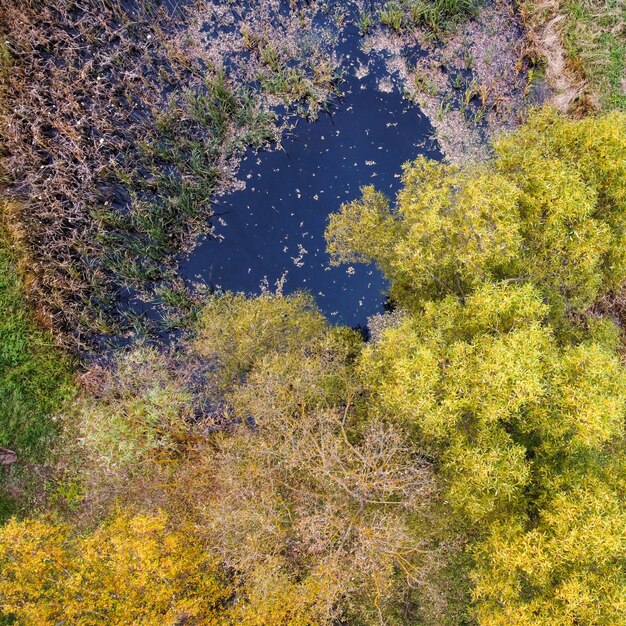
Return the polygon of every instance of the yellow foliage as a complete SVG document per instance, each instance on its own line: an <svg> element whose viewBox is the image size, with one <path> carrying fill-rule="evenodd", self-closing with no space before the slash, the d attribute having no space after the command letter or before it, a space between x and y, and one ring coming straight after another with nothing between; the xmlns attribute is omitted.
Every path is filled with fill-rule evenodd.
<svg viewBox="0 0 626 626"><path fill-rule="evenodd" d="M363 385L370 393L370 415L395 420L413 427L417 444L442 458L441 468L448 481L450 502L470 520L479 521L497 512L515 514L534 468L549 467L559 455L601 449L624 436L623 416L626 410L626 372L612 348L590 340L575 346L560 346L550 327L543 322L548 310L535 291L527 286L502 285L480 288L463 305L456 297L424 305L424 314L408 316L363 350L357 365Z"/></svg>
<svg viewBox="0 0 626 626"><path fill-rule="evenodd" d="M328 249L333 264L348 262L368 262L375 257L383 267L388 250L395 245L399 234L399 226L395 221L390 213L389 201L385 195L375 190L373 186L364 186L362 190L362 196L360 200L351 202L342 206L341 214L334 214L330 216L326 234Z"/></svg>
<svg viewBox="0 0 626 626"><path fill-rule="evenodd" d="M326 327L326 322L309 295L301 292L284 298L268 294L250 300L241 294L227 294L210 299L202 311L199 322L194 347L199 354L215 359L220 368L220 385L226 387L250 369L256 360L270 353L282 354L294 348L303 348L320 339Z"/></svg>
<svg viewBox="0 0 626 626"><path fill-rule="evenodd" d="M394 263L402 273L402 279L410 282L412 289L434 295L444 290L453 293L513 272L518 249L521 244L517 206L519 190L504 177L479 168L468 171L420 158L405 168L402 191L398 194L399 216L406 227L402 238L398 238L393 249Z"/></svg>
<svg viewBox="0 0 626 626"><path fill-rule="evenodd" d="M398 194L396 211L372 188L364 188L362 200L348 204L331 219L327 233L330 253L336 261L375 261L390 279L392 297L404 307L413 310L428 300L454 294L463 298L486 282L513 281L534 283L552 301L555 315L566 308L584 309L602 294L620 285L626 273L626 218L623 211L626 200L626 115L617 113L576 123L549 110L534 113L526 125L495 143L495 158L485 165L470 164L461 168L419 158L405 167L402 191Z"/></svg>
<svg viewBox="0 0 626 626"><path fill-rule="evenodd" d="M380 623L380 614L388 620L399 608L407 585L419 585L419 565L424 551L419 533L414 534L424 502L433 489L432 476L425 461L412 453L403 432L397 428L370 422L359 437L345 431L344 415L335 411L309 413L303 409L296 416L265 421L255 432L242 426L215 441L216 453L196 470L200 477L210 477L215 489L212 497L199 501L197 514L214 549L242 576L241 605L237 610L244 624L331 624L342 618L364 625Z"/></svg>
<svg viewBox="0 0 626 626"><path fill-rule="evenodd" d="M558 493L542 512L537 527L526 532L521 524L492 527L488 540L477 549L478 565L473 575L475 586L473 594L477 606L476 615L481 626L519 625L532 626L621 625L626 614L626 512L618 493L598 480L590 479L569 491Z"/></svg>
<svg viewBox="0 0 626 626"><path fill-rule="evenodd" d="M159 626L178 624L183 617L190 624L214 625L227 624L219 608L231 595L230 589L222 582L215 562L194 539L193 528L170 529L164 513L151 515L118 515L92 532L78 535L67 525L53 518L43 518L20 521L12 520L0 529L0 608L6 614L16 616L19 624L53 626L63 622L77 626L94 626L104 624Z"/></svg>

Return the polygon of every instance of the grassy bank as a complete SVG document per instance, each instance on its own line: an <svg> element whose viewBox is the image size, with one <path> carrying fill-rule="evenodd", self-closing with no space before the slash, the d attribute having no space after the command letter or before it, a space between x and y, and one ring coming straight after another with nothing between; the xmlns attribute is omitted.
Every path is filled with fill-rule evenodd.
<svg viewBox="0 0 626 626"><path fill-rule="evenodd" d="M522 10L526 17L531 36L548 66L553 66L561 75L570 74L570 83L576 83L569 108L583 112L594 110L626 109L626 4L620 0L565 0L555 3L538 0L531 0L522 4ZM565 86L557 86L557 92Z"/></svg>
<svg viewBox="0 0 626 626"><path fill-rule="evenodd" d="M51 416L57 410L70 391L70 364L53 345L49 334L38 327L25 301L24 292L6 241L0 236L0 447L9 448L18 454L18 462L11 466L0 467L0 520L16 509L23 486L32 482L28 475L32 464L36 464L44 460L57 431L56 425Z"/></svg>

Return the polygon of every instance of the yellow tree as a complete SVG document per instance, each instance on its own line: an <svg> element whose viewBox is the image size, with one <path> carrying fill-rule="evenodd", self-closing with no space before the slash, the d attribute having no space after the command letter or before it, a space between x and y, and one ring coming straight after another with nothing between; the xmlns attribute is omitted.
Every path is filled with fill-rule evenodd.
<svg viewBox="0 0 626 626"><path fill-rule="evenodd" d="M557 308L584 309L600 295L620 285L626 273L626 218L624 214L626 169L626 115L617 113L576 123L548 110L534 114L525 126L495 144L495 157L485 165L470 164L461 168L419 158L405 167L402 188L395 207L372 187L364 188L361 200L344 205L339 213L331 217L327 231L328 250L336 262L375 261L391 280L391 297L407 308L427 300L453 294L463 297L482 283L503 280L535 283Z"/></svg>
<svg viewBox="0 0 626 626"><path fill-rule="evenodd" d="M92 532L80 533L57 519L46 517L20 521L12 520L0 529L0 614L16 617L20 624L56 625L63 622L79 626L94 626L104 624L133 624L150 626L185 623L206 625L227 623L222 607L230 597L232 591L223 581L216 563L195 538L192 528L171 528L164 513L131 515L121 514L103 523Z"/></svg>

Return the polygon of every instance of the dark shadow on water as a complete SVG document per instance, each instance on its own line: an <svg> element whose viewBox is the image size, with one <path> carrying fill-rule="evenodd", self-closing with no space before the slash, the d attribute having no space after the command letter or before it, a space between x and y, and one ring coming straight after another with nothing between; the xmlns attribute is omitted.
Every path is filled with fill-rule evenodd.
<svg viewBox="0 0 626 626"><path fill-rule="evenodd" d="M180 265L180 272L187 279L200 280L215 288L256 294L264 284L271 290L282 280L284 294L304 289L314 295L322 311L332 322L352 326L365 325L368 316L383 311L386 283L378 270L370 265L330 267L323 234L330 214L337 211L343 203L359 197L361 186L372 184L393 198L399 187L402 164L421 154L440 160L442 155L431 137L433 127L417 107L404 100L397 86L389 93L378 91L377 81L387 73L369 57L370 73L359 80L350 67L343 87L346 95L332 114L324 114L314 123L301 121L290 135L284 138L282 150L247 155L237 176L246 183L246 188L217 199L213 237L204 238ZM368 63L368 57L359 52L348 58L348 65L356 61Z"/></svg>

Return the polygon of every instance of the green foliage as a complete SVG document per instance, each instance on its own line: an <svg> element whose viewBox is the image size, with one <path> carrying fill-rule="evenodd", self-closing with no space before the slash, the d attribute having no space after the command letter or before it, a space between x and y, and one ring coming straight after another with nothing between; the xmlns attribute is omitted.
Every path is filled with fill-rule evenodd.
<svg viewBox="0 0 626 626"><path fill-rule="evenodd" d="M419 563L430 550L418 548L419 537L414 535L419 520L425 524L422 500L433 487L427 463L413 452L402 429L372 421L360 426L350 420L351 406L360 401L352 364L362 348L362 340L354 330L330 328L306 294L281 297L268 294L252 299L229 293L209 301L200 316L194 348L218 365L217 384L223 385L230 418L240 425L231 433L215 438L215 451L194 470L194 493L207 493L207 477L211 477L212 496L195 503L209 538L227 563L231 563L242 576L246 603L240 608L243 623L328 624L343 616L364 625L378 623L382 614L392 624L400 617L402 604L414 601L404 591L407 582L420 589ZM254 430L244 425L252 419Z"/></svg>
<svg viewBox="0 0 626 626"><path fill-rule="evenodd" d="M457 168L420 159L406 168L396 208L372 187L330 219L326 238L335 262L376 261L389 278L398 309L366 343L354 330L330 327L307 294L247 296L227 293L208 298L198 314L195 337L168 353L145 347L117 355L110 365L93 365L83 376L84 390L65 413L65 450L75 458L50 491L50 501L87 524L89 531L54 517L12 521L0 533L0 606L23 623L177 623L309 626L313 624L536 625L619 624L625 609L626 378L623 327L591 305L626 279L624 236L626 201L626 119L618 114L575 122L549 111L536 113L528 125L496 142L491 162ZM142 514L110 514L115 501ZM228 584L218 563L229 569Z"/></svg>
<svg viewBox="0 0 626 626"><path fill-rule="evenodd" d="M331 95L338 93L337 89L340 76L333 68L332 64L314 42L302 43L302 49L294 59L290 51L269 41L266 36L255 37L249 33L244 35L252 48L257 49L263 67L259 74L258 79L262 87L267 93L280 97L286 106L297 105L298 114L315 119L321 108L325 106Z"/></svg>
<svg viewBox="0 0 626 626"><path fill-rule="evenodd" d="M626 372L616 353L612 333L601 334L605 341L589 339L577 345L561 345L545 319L550 316L539 294L530 286L486 285L461 303L456 296L425 305L423 315L408 316L362 352L358 367L371 396L370 415L399 421L414 428L414 444L438 459L440 475L452 513L473 537L477 558L473 571L474 597L480 624L543 624L612 623L621 614L626 583L623 575L624 475L608 478L614 458L623 464L624 416L626 409Z"/></svg>
<svg viewBox="0 0 626 626"><path fill-rule="evenodd" d="M358 394L351 367L353 349L360 348L360 338L352 335L340 336L331 332L320 336L317 342L301 348L297 347L287 352L269 352L257 360L243 382L235 386L226 396L227 402L238 416L253 416L256 424L265 424L297 414L304 408L330 409L345 401L349 402Z"/></svg>
<svg viewBox="0 0 626 626"><path fill-rule="evenodd" d="M326 234L328 252L335 263L368 262L375 258L386 271L391 271L391 267L387 268L385 264L386 251L393 246L400 235L400 230L389 210L389 202L385 195L376 191L372 185L362 188L362 196L360 200L344 204L340 214L334 214L330 216Z"/></svg>
<svg viewBox="0 0 626 626"><path fill-rule="evenodd" d="M368 34L374 26L374 19L371 13L367 10L360 12L359 17L359 28L361 36Z"/></svg>
<svg viewBox="0 0 626 626"><path fill-rule="evenodd" d="M459 551L444 537L422 543L420 529L435 527L427 501L435 487L428 461L413 450L404 428L374 420L354 421L352 407L360 401L353 365L364 344L358 332L329 326L307 295L277 296L268 294L251 300L241 295L226 294L209 299L199 317L198 330L188 355L174 359L147 347L118 356L113 367L94 367L83 376L88 386L66 417L67 450L75 459L66 482L55 491L74 515L106 511L117 498L133 506L161 506L174 519L195 524L215 558L227 564L237 580L237 603L223 617L242 624L329 624L340 617L361 624L402 623L402 610L414 605L427 577L419 575L422 562L438 551ZM189 369L208 361L211 365L200 372ZM41 599L34 603L39 610L48 602Z"/></svg>
<svg viewBox="0 0 626 626"><path fill-rule="evenodd" d="M619 286L626 272L624 202L626 166L622 157L626 149L626 118L619 113L576 123L548 110L534 115L525 127L495 143L496 158L486 165L471 165L461 168L420 159L406 166L396 211L389 210L383 198L370 188L364 189L362 201L345 205L339 215L332 217L327 233L329 250L336 262L375 260L390 279L393 299L412 310L425 300L453 293L462 298L486 281L527 281L537 285L558 311L564 308L582 310L604 293Z"/></svg>
<svg viewBox="0 0 626 626"><path fill-rule="evenodd" d="M398 3L393 1L389 1L379 10L379 16L380 22L392 30L400 33L406 29L409 24L408 17L403 7Z"/></svg>
<svg viewBox="0 0 626 626"><path fill-rule="evenodd" d="M274 139L274 115L258 107L251 89L233 87L221 71L210 74L201 86L183 93L171 102L169 108L156 119L154 132L140 145L140 154L133 155L134 162L125 164L115 174L119 181L128 186L130 199L129 212L122 212L112 206L102 206L92 209L92 217L98 226L97 241L100 247L97 253L102 257L106 268L120 276L127 285L140 289L148 282L164 278L173 254L182 247L190 234L203 226L210 214L210 198L215 191L222 175L220 168L223 161L249 148L257 149Z"/></svg>
<svg viewBox="0 0 626 626"><path fill-rule="evenodd" d="M390 0L379 9L378 16L381 23L388 28L398 33L402 33L414 26L426 27L435 33L443 33L452 29L476 13L478 3L473 0Z"/></svg>
<svg viewBox="0 0 626 626"><path fill-rule="evenodd" d="M626 144L626 115L617 113L577 121L560 116L548 109L535 114L531 122L520 131L496 142L497 169L517 182L523 193L521 207L527 239L537 257L539 275L534 279L538 283L550 271L555 290L559 289L576 304L593 301L597 296L620 285L624 278L624 217L626 164L622 157ZM552 266L557 263L569 266L568 271L556 273ZM548 247L554 256L551 262L548 258ZM555 282L561 279L561 287Z"/></svg>
<svg viewBox="0 0 626 626"><path fill-rule="evenodd" d="M6 78L11 69L12 63L11 55L8 46L8 42L0 42L0 107L6 106L5 99L5 93L7 81Z"/></svg>
<svg viewBox="0 0 626 626"><path fill-rule="evenodd" d="M424 25L432 30L437 32L452 28L462 22L476 14L478 3L474 0L419 0L411 3L411 10L414 21L418 24Z"/></svg>
<svg viewBox="0 0 626 626"><path fill-rule="evenodd" d="M96 369L89 375L96 378L96 395L84 394L76 400L65 418L66 429L77 442L70 451L76 462L89 464L91 470L90 481L113 480L117 482L133 475L141 475L150 463L169 462L176 457L186 438L190 437L193 412L191 397L167 357L150 348L140 348L126 354L119 355L114 366L108 370Z"/></svg>

